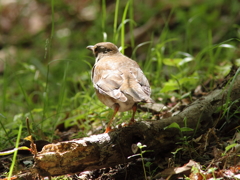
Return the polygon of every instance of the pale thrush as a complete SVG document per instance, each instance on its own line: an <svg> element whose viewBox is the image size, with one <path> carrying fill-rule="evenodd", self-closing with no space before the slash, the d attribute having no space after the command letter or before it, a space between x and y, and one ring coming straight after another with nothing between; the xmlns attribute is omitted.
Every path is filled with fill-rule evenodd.
<svg viewBox="0 0 240 180"><path fill-rule="evenodd" d="M95 63L93 67L91 76L92 80L97 96L102 103L111 108L114 109L114 113L107 126L105 133L109 132L111 129L111 124L117 112L122 112L127 111L131 109L133 110L132 116L130 122L134 122L134 118L137 107L137 103L142 102L149 103L153 103L153 101L150 97L151 93L151 89L148 81L139 66L136 62L120 53L116 45L112 43L108 42L101 42L94 45L87 46L87 49L91 50L96 58Z"/></svg>

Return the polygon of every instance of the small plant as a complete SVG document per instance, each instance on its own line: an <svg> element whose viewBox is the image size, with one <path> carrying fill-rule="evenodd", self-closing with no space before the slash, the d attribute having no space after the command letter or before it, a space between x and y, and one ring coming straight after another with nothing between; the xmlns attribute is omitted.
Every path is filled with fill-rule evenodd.
<svg viewBox="0 0 240 180"><path fill-rule="evenodd" d="M164 130L171 128L177 128L180 132L181 138L187 139L185 138L187 137L183 136L183 132L193 131L193 129L191 128L186 127L187 123L186 124L186 119L184 119L185 125L185 127L181 127L176 123L175 122L164 128Z"/></svg>
<svg viewBox="0 0 240 180"><path fill-rule="evenodd" d="M189 138L190 140L191 136L186 136L183 134L184 132L193 131L193 129L192 128L188 128L187 126L187 122L186 118L184 119L185 127L181 127L176 123L175 122L164 128L164 130L170 128L177 128L179 130L180 134L180 138L178 139L181 141L176 144L181 144L182 146L183 147L179 148L174 152L172 152L172 153L174 157L174 159L176 158L176 154L180 151L191 152L191 148L192 149L190 144L189 143Z"/></svg>
<svg viewBox="0 0 240 180"><path fill-rule="evenodd" d="M232 143L234 144L231 144L226 147L225 148L224 154L223 152L222 155L223 156L227 155L227 152L229 152L229 150L239 145L236 143Z"/></svg>
<svg viewBox="0 0 240 180"><path fill-rule="evenodd" d="M211 173L214 180L219 180L224 179L222 177L218 178L215 177L215 171L218 169L215 167L211 167L213 168L209 168L207 172L207 173Z"/></svg>
<svg viewBox="0 0 240 180"><path fill-rule="evenodd" d="M133 145L132 149L134 153L138 151L139 148L140 152L140 153L130 156L127 158L129 159L133 157L139 156L141 157L143 169L145 178L147 180L146 168L144 167L148 167L150 171L150 167L151 163L147 162L148 163L144 164L144 159L143 154L147 152L154 152L151 150L143 150L143 148L147 147L146 145L142 145L142 143L138 142L138 143Z"/></svg>

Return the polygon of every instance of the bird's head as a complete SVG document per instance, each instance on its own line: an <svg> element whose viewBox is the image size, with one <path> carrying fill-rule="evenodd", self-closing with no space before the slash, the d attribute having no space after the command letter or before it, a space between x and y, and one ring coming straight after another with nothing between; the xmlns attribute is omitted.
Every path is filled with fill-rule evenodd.
<svg viewBox="0 0 240 180"><path fill-rule="evenodd" d="M96 58L97 61L101 59L101 58L105 56L109 56L113 55L117 53L119 53L118 47L112 43L108 42L100 42L102 43L98 43L94 45L90 45L86 47L87 49L91 50Z"/></svg>

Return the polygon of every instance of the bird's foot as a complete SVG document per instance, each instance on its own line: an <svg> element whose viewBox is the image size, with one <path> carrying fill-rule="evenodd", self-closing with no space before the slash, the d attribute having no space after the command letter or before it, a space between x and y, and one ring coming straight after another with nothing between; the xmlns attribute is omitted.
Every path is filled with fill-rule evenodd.
<svg viewBox="0 0 240 180"><path fill-rule="evenodd" d="M108 133L113 130L112 129L111 127L107 127L104 133Z"/></svg>
<svg viewBox="0 0 240 180"><path fill-rule="evenodd" d="M129 123L127 124L130 125L131 125L135 123L136 121L135 122L134 118L131 118Z"/></svg>

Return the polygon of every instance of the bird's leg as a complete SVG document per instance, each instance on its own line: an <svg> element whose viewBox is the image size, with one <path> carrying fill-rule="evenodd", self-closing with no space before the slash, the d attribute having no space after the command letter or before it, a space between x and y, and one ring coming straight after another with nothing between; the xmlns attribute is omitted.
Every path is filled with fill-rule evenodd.
<svg viewBox="0 0 240 180"><path fill-rule="evenodd" d="M110 120L104 133L109 133L107 132L111 131L111 124L113 120L119 109L119 105L117 104L115 104L114 111L111 119Z"/></svg>
<svg viewBox="0 0 240 180"><path fill-rule="evenodd" d="M134 104L132 108L133 111L132 116L130 120L130 121L129 125L134 123L136 121L134 119L136 111L137 111L137 104Z"/></svg>

